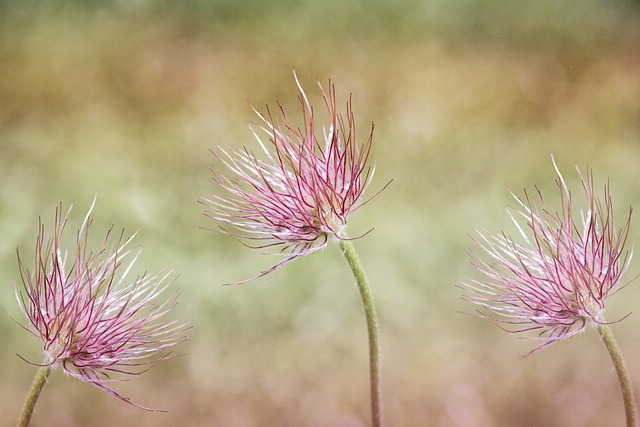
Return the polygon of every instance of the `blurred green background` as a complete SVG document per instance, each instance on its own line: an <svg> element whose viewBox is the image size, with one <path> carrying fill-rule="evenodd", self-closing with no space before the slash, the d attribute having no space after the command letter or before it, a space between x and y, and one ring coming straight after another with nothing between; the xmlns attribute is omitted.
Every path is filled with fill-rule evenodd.
<svg viewBox="0 0 640 427"><path fill-rule="evenodd" d="M389 426L598 426L623 424L623 410L614 371L604 347L592 331L520 360L537 343L504 333L490 323L461 313L474 310L461 301L455 282L477 276L468 263L474 229L514 232L503 207L514 204L508 192L539 186L553 205L557 200L552 152L568 183L580 193L574 166L593 168L598 187L610 179L620 226L630 205L640 207L640 2L628 0L585 0L580 2L471 0L327 1L298 0L72 1L0 1L0 306L7 314L0 315L0 411L3 425L13 426L36 368L17 358L16 353L37 363L42 357L41 345L8 316L23 320L13 293L19 284L15 247L30 261L39 217L51 225L57 203L75 204L68 236L77 228L96 193L94 237L110 226L140 231L136 241L145 248L137 266L138 272L174 269L182 301L172 317L192 321L191 339L178 350L182 356L159 365L143 376L114 386L139 404L166 409L169 413L150 414L116 401L99 390L55 372L39 401L33 426L368 426L368 375L365 325L356 286L336 247L297 261L263 280L239 287L221 285L250 277L276 260L254 253L228 237L206 230L217 225L203 216L197 198L215 191L208 169L210 149L220 144L256 146L246 123L255 118L246 99L259 108L280 101L289 112L297 113L294 68L312 101L321 106L315 80L333 80L342 104L351 91L360 135L364 139L372 121L376 124L374 149L378 164L372 190L394 179L390 187L349 219L351 236L376 228L355 244L370 277L380 316L387 421ZM613 327L636 382L640 385L640 317L636 313ZM638 307L640 293L637 282L609 300L608 320L617 320ZM640 235L637 218L632 219L632 239ZM640 273L636 259L626 277Z"/></svg>

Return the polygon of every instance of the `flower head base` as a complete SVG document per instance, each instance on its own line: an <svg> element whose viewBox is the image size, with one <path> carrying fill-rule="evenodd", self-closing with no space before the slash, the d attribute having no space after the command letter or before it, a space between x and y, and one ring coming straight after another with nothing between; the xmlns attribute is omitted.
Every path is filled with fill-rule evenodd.
<svg viewBox="0 0 640 427"><path fill-rule="evenodd" d="M572 336L584 330L587 323L595 324L604 323L603 313L606 299L626 285L621 280L632 254L624 249L628 234L631 216L620 230L615 229L612 203L608 185L604 189L604 199L595 197L592 172L583 177L578 170L587 202L587 210L581 214L581 222L575 223L572 196L554 162L558 177L557 184L560 190L562 212L558 213L548 207L541 192L537 189L537 201L532 201L526 193L524 200L515 197L521 209L510 215L524 242L519 244L503 233L494 235L479 234L479 244L492 260L487 262L472 254L473 265L486 276L486 280L475 280L461 285L469 293L462 298L492 312L484 315L505 326L511 332L537 331L543 343L531 352L537 351L555 342ZM525 218L527 228L521 227L517 218Z"/></svg>
<svg viewBox="0 0 640 427"><path fill-rule="evenodd" d="M222 229L253 248L279 247L285 259L256 277L260 277L279 268L292 261L326 246L329 238L344 239L343 231L349 214L367 202L361 198L372 178L375 166L367 166L373 135L373 126L367 142L360 147L357 142L354 116L351 107L351 99L347 103L346 117L337 113L335 89L330 81L328 93L319 84L329 116L329 126L323 130L323 141L318 140L314 110L296 78L300 94L298 98L302 109L303 129L292 124L280 105L280 118L274 117L268 109L266 116L254 109L263 124L251 128L266 158L260 159L245 147L241 150L219 148L214 154L216 162L211 168L214 181L228 193L224 196L216 195L201 200L208 208L205 215L235 228L234 232ZM221 169L231 173L231 177L224 176ZM267 136L268 142L263 141L260 134Z"/></svg>
<svg viewBox="0 0 640 427"><path fill-rule="evenodd" d="M17 254L24 290L17 293L19 303L29 323L25 328L42 340L47 358L46 365L63 367L64 372L82 381L90 383L117 398L138 407L153 411L130 401L106 385L113 381L111 373L139 375L156 362L166 358L170 354L163 351L185 340L183 334L186 325L173 322L162 322L161 318L176 306L175 296L161 303L154 302L171 283L167 276L147 275L129 282L127 276L139 253L131 253L126 247L133 237L124 240L122 234L113 240L112 229L108 231L102 244L93 251L88 246L91 208L77 234L76 246L71 252L71 260L62 248L63 234L69 212L63 217L61 205L56 211L54 233L48 238L44 226L41 222L35 248L35 263L30 272ZM124 260L130 257L130 261L125 265Z"/></svg>

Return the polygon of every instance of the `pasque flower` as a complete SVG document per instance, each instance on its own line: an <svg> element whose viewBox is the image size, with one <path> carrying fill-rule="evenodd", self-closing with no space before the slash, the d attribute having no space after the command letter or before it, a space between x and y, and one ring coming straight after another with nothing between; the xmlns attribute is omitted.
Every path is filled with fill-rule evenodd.
<svg viewBox="0 0 640 427"><path fill-rule="evenodd" d="M361 294L368 329L372 426L379 427L383 425L382 395L378 325L374 302L364 270L345 230L349 214L365 204L369 199L363 200L363 195L371 181L375 167L367 164L372 144L373 126L366 142L362 146L357 143L355 122L350 97L346 104L346 115L337 113L335 87L329 82L328 92L319 85L328 114L328 125L322 129L322 137L318 136L315 113L294 72L300 94L298 98L302 112L302 127L295 126L278 103L279 114L274 115L268 108L266 116L254 109L261 122L251 128L262 152L260 158L248 149L220 148L213 152L215 159L211 168L213 179L224 193L199 200L208 207L206 215L229 226L221 229L234 236L246 245L253 248L279 248L284 259L252 279L237 283L245 283L267 274L302 256L312 253L326 246L329 240L335 240L350 266Z"/></svg>
<svg viewBox="0 0 640 427"><path fill-rule="evenodd" d="M68 251L63 248L64 233L70 209L64 216L61 205L56 211L55 222L52 234L47 233L44 225L40 223L36 242L33 267L29 268L18 254L23 287L17 294L20 305L28 320L25 328L42 341L45 354L43 367L52 368L61 367L65 373L100 388L116 398L145 409L113 390L109 385L113 381L112 374L127 374L136 375L147 370L149 366L169 355L167 350L186 339L183 334L186 325L161 319L176 306L175 295L158 303L160 296L172 282L168 275L144 275L136 279L129 279L129 273L140 252L127 249L133 237L125 238L124 233L114 234L110 228L101 243L93 248L89 232L92 222L90 210L76 235L75 245L70 247Z"/></svg>
<svg viewBox="0 0 640 427"><path fill-rule="evenodd" d="M531 353L579 333L589 324L596 329L611 358L617 374L624 404L627 427L636 427L637 412L631 380L621 352L604 315L606 299L627 285L622 279L631 259L631 252L625 249L629 231L631 212L621 228L616 229L611 194L607 183L602 197L596 196L591 170L584 176L578 171L586 200L586 207L577 220L572 195L554 161L560 195L561 211L556 211L547 204L540 190L536 190L536 196L532 198L526 193L523 199L514 196L520 207L510 215L521 237L517 241L503 233L493 235L480 233L478 242L488 257L488 261L473 255L473 264L485 276L485 280L476 280L461 284L467 293L463 298L479 306L482 315L493 320L510 332L536 331L541 342Z"/></svg>
<svg viewBox="0 0 640 427"><path fill-rule="evenodd" d="M472 256L474 265L486 278L482 280L476 280L462 284L468 294L463 298L487 310L479 310L486 316L504 325L511 332L536 331L542 342L534 351L581 332L589 324L596 326L605 323L603 313L607 298L627 285L622 278L631 258L631 252L625 250L632 212L619 230L614 225L614 211L608 183L604 188L603 198L595 195L592 171L580 176L587 205L577 220L572 195L554 162L560 194L561 212L554 211L547 203L538 189L533 199L526 192L523 199L514 196L520 207L510 215L520 234L520 239L516 240L503 233L492 234L479 233L478 243L488 257L488 262L477 256Z"/></svg>
<svg viewBox="0 0 640 427"><path fill-rule="evenodd" d="M363 195L373 177L374 167L367 165L373 136L373 125L367 141L362 145L357 144L355 122L350 99L346 102L346 115L337 113L335 89L330 81L328 92L319 84L328 114L328 126L322 129L322 137L318 136L315 112L296 77L300 94L298 98L302 109L302 128L293 124L282 107L278 105L279 114L274 115L268 108L266 116L254 109L260 120L259 124L250 126L264 156L260 158L247 148L235 149L218 147L214 153L215 161L211 168L213 180L227 193L200 199L207 206L206 215L230 226L233 230L222 229L253 248L280 247L284 259L257 277L277 269L299 257L313 252L325 246L330 238L345 239L343 232L349 214L364 204Z"/></svg>

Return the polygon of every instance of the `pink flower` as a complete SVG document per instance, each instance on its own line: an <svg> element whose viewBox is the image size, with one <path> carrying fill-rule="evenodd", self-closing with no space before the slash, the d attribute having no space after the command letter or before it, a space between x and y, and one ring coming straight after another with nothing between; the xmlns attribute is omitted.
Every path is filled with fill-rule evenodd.
<svg viewBox="0 0 640 427"><path fill-rule="evenodd" d="M560 214L548 206L539 190L535 202L525 193L524 201L514 195L521 209L510 215L522 238L520 243L503 233L492 235L480 234L479 244L491 260L487 262L472 254L473 264L487 278L461 284L468 293L463 298L487 310L490 314L481 313L506 327L509 332L536 331L543 342L533 352L583 331L587 324L597 325L604 322L603 312L607 298L628 284L620 280L630 262L631 253L624 249L629 230L631 211L625 225L617 231L614 225L613 207L608 184L604 187L604 198L600 199L594 195L593 175L590 171L585 178L578 170L586 198L586 211L582 212L580 221L575 221L572 195L554 162L562 209ZM526 228L520 225L518 218L526 220Z"/></svg>
<svg viewBox="0 0 640 427"><path fill-rule="evenodd" d="M283 108L279 106L280 117L274 117L268 109L266 117L254 109L263 124L251 128L265 158L260 158L247 149L224 149L220 147L213 153L217 161L211 168L213 179L226 193L201 200L208 208L206 215L235 229L234 231L223 230L253 248L279 247L284 259L255 278L265 275L300 257L324 248L330 238L345 239L344 230L349 214L367 202L362 197L373 176L374 166L367 166L373 135L373 127L366 143L360 147L356 140L355 122L350 99L347 103L345 116L337 113L335 89L330 81L328 93L319 85L328 113L329 123L322 133L322 140L318 139L315 112L294 73L300 93L299 100L302 110L302 128L291 123ZM266 136L266 143L260 135Z"/></svg>
<svg viewBox="0 0 640 427"><path fill-rule="evenodd" d="M122 234L114 236L110 228L101 244L90 249L89 229L92 222L90 215L92 206L76 236L76 246L68 253L62 249L64 231L70 211L63 217L61 205L56 211L53 236L47 237L44 224L40 223L35 248L35 260L31 272L24 264L19 253L18 258L24 290L17 293L19 303L29 322L25 328L42 340L46 357L45 365L61 366L65 373L89 383L126 402L144 409L152 410L133 403L106 385L113 380L111 374L137 375L147 370L153 364L169 356L166 350L185 340L185 325L160 319L176 306L175 296L160 303L154 302L172 282L167 275L144 275L134 280L128 279L128 274L140 251L133 253L126 249L133 237L125 239Z"/></svg>

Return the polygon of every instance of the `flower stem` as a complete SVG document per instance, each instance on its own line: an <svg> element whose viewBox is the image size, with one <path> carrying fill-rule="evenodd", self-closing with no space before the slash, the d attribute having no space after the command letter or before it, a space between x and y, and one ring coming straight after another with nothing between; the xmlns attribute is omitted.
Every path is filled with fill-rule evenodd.
<svg viewBox="0 0 640 427"><path fill-rule="evenodd" d="M46 365L40 368L37 373L32 384L23 406L22 413L17 427L26 427L29 425L36 403L43 388L52 370L51 366Z"/></svg>
<svg viewBox="0 0 640 427"><path fill-rule="evenodd" d="M370 383L371 403L372 423L373 427L382 427L383 421L381 374L380 351L379 333L375 305L365 273L363 268L353 246L349 240L344 239L340 239L339 246L348 262L356 279L360 293L365 313L368 332L369 344L370 370Z"/></svg>
<svg viewBox="0 0 640 427"><path fill-rule="evenodd" d="M636 423L637 411L631 381L623 358L616 341L610 328L604 324L598 324L597 329L600 336L606 346L612 360L617 373L624 402L627 427L636 427Z"/></svg>

